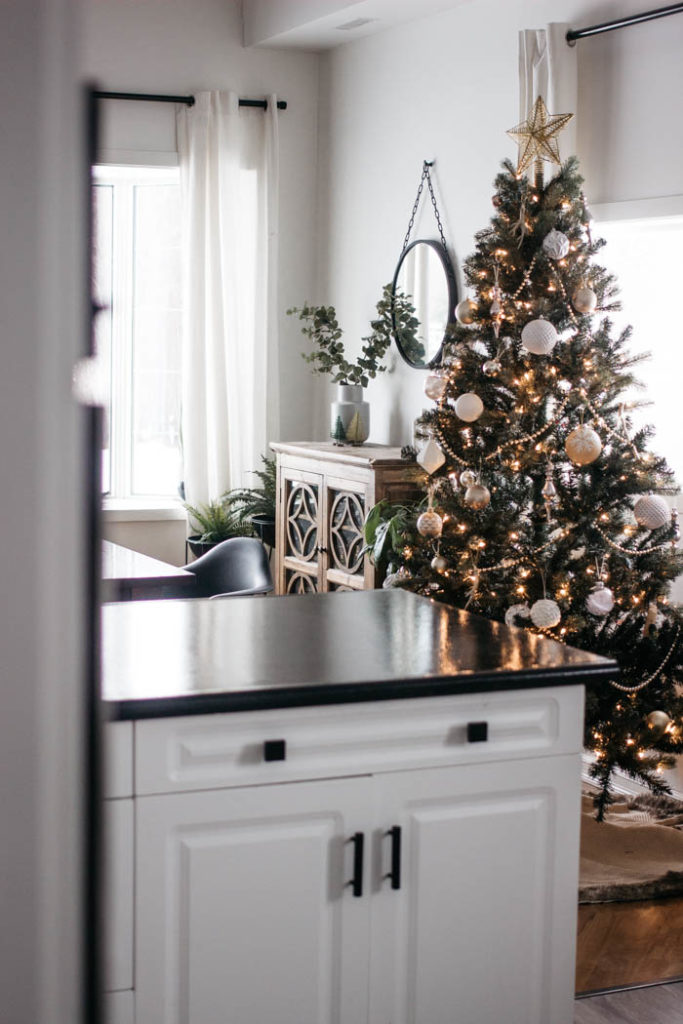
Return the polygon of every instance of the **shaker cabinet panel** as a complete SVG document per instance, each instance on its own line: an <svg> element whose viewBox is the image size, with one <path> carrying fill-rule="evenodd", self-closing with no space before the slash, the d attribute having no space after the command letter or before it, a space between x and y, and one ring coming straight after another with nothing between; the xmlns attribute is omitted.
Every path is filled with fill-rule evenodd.
<svg viewBox="0 0 683 1024"><path fill-rule="evenodd" d="M376 804L384 820L401 829L401 888L395 891L387 882L389 852L385 847L373 920L372 1024L442 1024L446 1019L453 1024L567 1024L572 1020L576 897L575 879L578 862L578 755L500 765L464 766L456 770L436 769L377 776Z"/></svg>
<svg viewBox="0 0 683 1024"><path fill-rule="evenodd" d="M367 990L369 967L369 901L355 896L350 882L365 867L354 859L353 834L366 830L371 802L364 779L346 779L320 782L143 798L138 801L136 1016L144 1024L354 1024L367 1020ZM364 878L357 877L358 885L365 889Z"/></svg>
<svg viewBox="0 0 683 1024"><path fill-rule="evenodd" d="M356 446L321 443L278 443L270 445L277 454L278 465L277 488L277 591L281 594L303 593L319 591L371 589L382 582L375 578L375 570L364 551L364 521L372 505L384 498L396 501L420 495L419 482L424 480L424 471L415 463L402 460L399 448L367 444Z"/></svg>

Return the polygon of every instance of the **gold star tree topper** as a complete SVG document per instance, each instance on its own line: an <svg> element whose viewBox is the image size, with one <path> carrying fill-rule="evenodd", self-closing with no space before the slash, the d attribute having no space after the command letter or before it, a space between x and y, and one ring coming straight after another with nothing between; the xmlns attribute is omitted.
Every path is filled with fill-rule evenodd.
<svg viewBox="0 0 683 1024"><path fill-rule="evenodd" d="M519 143L517 174L522 174L532 162L536 160L536 175L542 177L542 160L561 164L557 136L573 117L572 113L553 115L549 115L543 98L539 95L535 103L532 113L527 119L506 132Z"/></svg>

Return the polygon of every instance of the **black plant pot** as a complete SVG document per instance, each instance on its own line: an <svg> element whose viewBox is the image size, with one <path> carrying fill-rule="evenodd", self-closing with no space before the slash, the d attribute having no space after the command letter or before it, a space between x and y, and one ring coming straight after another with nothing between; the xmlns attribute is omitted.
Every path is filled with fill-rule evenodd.
<svg viewBox="0 0 683 1024"><path fill-rule="evenodd" d="M187 537L187 543L196 559L206 553L214 547L215 547L217 542L209 542L201 541L199 535L196 535Z"/></svg>
<svg viewBox="0 0 683 1024"><path fill-rule="evenodd" d="M271 548L275 546L275 521L274 517L263 515L253 515L251 519L252 524L257 535L263 543Z"/></svg>

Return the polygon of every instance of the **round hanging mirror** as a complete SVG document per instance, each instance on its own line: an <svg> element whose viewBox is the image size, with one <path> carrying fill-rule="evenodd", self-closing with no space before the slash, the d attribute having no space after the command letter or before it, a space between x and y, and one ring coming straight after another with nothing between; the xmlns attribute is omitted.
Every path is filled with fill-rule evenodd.
<svg viewBox="0 0 683 1024"><path fill-rule="evenodd" d="M454 271L446 248L441 242L419 239L406 246L402 253L392 282L393 318L394 337L402 357L414 368L429 368L439 365L447 327L453 318L458 296Z"/></svg>

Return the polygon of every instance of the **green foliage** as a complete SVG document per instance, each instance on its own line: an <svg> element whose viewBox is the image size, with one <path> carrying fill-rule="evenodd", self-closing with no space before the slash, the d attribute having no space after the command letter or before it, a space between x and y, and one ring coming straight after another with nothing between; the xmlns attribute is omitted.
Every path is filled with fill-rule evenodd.
<svg viewBox="0 0 683 1024"><path fill-rule="evenodd" d="M333 383L343 383L367 387L369 381L387 368L381 363L393 339L393 314L404 329L408 329L411 315L414 311L409 299L403 296L392 297L390 284L383 286L382 297L376 305L376 316L370 323L371 333L364 337L361 353L355 362L350 362L346 357L341 330L334 307L304 305L286 310L289 315L296 315L303 324L302 333L310 339L314 347L311 353L301 353L305 361L311 365L312 372L319 374L329 374Z"/></svg>
<svg viewBox="0 0 683 1024"><path fill-rule="evenodd" d="M222 497L221 501L235 513L245 520L250 520L254 516L267 516L274 519L276 512L276 496L277 466L275 458L261 455L262 469L253 471L254 475L261 481L261 486L253 488L239 488L228 491Z"/></svg>
<svg viewBox="0 0 683 1024"><path fill-rule="evenodd" d="M204 504L193 506L187 503L183 504L190 517L190 527L201 542L214 544L235 536L250 536L253 531L251 523L244 515L240 507L229 504L221 498Z"/></svg>
<svg viewBox="0 0 683 1024"><path fill-rule="evenodd" d="M364 540L372 561L380 568L392 569L401 558L405 546L414 542L416 535L416 520L421 502L409 505L395 503L384 498L369 511L364 527Z"/></svg>
<svg viewBox="0 0 683 1024"><path fill-rule="evenodd" d="M600 788L599 815L608 807L616 767L658 792L669 790L660 772L683 750L683 698L677 688L683 681L683 613L669 603L670 584L683 570L673 523L651 532L634 522L633 505L639 494L675 494L678 488L664 459L649 451L653 429L633 427L630 398L637 381L634 374L641 357L630 352L631 331L615 332L609 315L618 308L616 280L597 261L605 242L590 236L576 159L572 157L544 187L519 176L509 161L496 179L495 211L489 226L477 234L474 251L463 267L476 307L472 326L450 326L445 351L446 397L421 415L417 431L423 436L432 433L446 455L446 463L430 477L435 507L444 520L438 549L448 565L444 572L431 565L438 545L414 532L414 518L393 523L393 513L383 502L369 513L366 536L375 558L403 571L400 585L502 622L513 605L527 605L527 613L515 623L619 662L621 684L635 689L629 695L604 682L587 686L585 744L596 756L592 773ZM602 454L588 466L575 466L564 450L569 433L586 420L602 438ZM553 324L561 338L548 356L531 355L521 344L522 328L541 316ZM465 468L477 473L491 494L490 505L477 511L468 505L458 478ZM562 621L553 629L536 630L528 617L528 608L546 596L559 605ZM603 617L589 613L586 601L602 573L616 600L613 610ZM475 391L485 406L477 422L466 425L453 411L458 395ZM571 250L562 261L552 260L543 249L543 239L553 229L567 235ZM584 315L572 306L572 295L586 283L597 293L598 310ZM648 713L664 710L673 722L669 730L658 734L647 724ZM548 467L558 494L549 509L542 494ZM491 309L495 285L499 286L503 317L497 325ZM501 368L492 375L483 373L483 362L496 359Z"/></svg>

